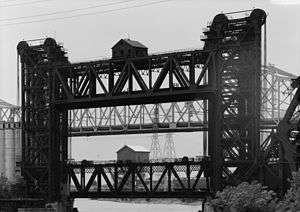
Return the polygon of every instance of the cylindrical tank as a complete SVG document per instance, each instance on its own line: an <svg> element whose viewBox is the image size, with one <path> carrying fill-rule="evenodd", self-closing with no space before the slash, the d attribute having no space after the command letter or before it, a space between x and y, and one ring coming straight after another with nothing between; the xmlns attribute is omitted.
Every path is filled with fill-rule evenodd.
<svg viewBox="0 0 300 212"><path fill-rule="evenodd" d="M0 176L3 175L5 175L5 131L3 127L3 125L0 129Z"/></svg>
<svg viewBox="0 0 300 212"><path fill-rule="evenodd" d="M8 128L6 129L5 130L5 176L7 177L8 181L12 182L15 181L15 136L14 129Z"/></svg>

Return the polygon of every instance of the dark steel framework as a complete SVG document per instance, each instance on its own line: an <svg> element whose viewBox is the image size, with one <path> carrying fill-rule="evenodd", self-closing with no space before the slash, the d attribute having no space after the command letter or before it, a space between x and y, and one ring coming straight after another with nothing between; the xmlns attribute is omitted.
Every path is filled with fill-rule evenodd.
<svg viewBox="0 0 300 212"><path fill-rule="evenodd" d="M207 101L195 100L194 101L182 102L163 103L142 105L133 105L78 109L70 110L68 115L69 123L69 129L71 136L112 135L119 134L173 132L205 131L208 127L207 116L208 118ZM296 75L283 71L271 64L262 68L261 121L260 127L262 130L275 129L280 121L283 117L293 97L290 91L291 80L297 78ZM21 108L4 102L0 101L0 123L14 123L11 128L20 128L21 112ZM146 75L146 72L139 72L143 75Z"/></svg>
<svg viewBox="0 0 300 212"><path fill-rule="evenodd" d="M209 167L208 158L205 158L201 161L168 162L146 163L130 163L124 164L120 163L104 164L70 164L68 167L68 171L71 181L71 189L70 196L73 198L86 198L88 197L101 198L179 198L183 197L190 198L205 198L210 194L209 185Z"/></svg>
<svg viewBox="0 0 300 212"><path fill-rule="evenodd" d="M68 110L85 108L151 104L170 102L201 100L208 101L209 154L211 159L211 163L206 162L209 166L210 188L213 192L220 189L228 183L234 183L256 177L260 154L259 132L260 128L261 68L261 27L265 23L266 15L263 10L254 9L248 17L231 19L224 14L220 14L216 16L206 32L205 46L203 50L186 51L135 58L101 60L97 61L80 63L69 63L64 50L54 39L48 38L42 43L34 44L22 41L18 44L18 52L21 58L22 84L22 129L23 155L22 172L27 182L30 195L36 195L47 196L48 200L57 200L62 198L62 191L68 183L68 173L72 175L71 169L76 167L67 164ZM175 174L171 164L164 164L164 172ZM197 190L182 192L186 196L193 194L197 195ZM165 196L171 196L176 191L171 191ZM94 176L105 173L96 171ZM76 183L77 189L83 186ZM186 161L185 167L189 166ZM118 192L118 189L111 193Z"/></svg>
<svg viewBox="0 0 300 212"><path fill-rule="evenodd" d="M272 181L269 181L269 185L274 188L278 188L283 194L288 186L288 181L285 179L291 178L291 172L296 171L300 168L300 101L300 77L299 77L293 81L292 86L291 92L293 97L289 106L283 118L279 123L276 131L272 131L268 137L264 141L262 145L262 161L261 165L265 171L265 178L272 178Z"/></svg>
<svg viewBox="0 0 300 212"><path fill-rule="evenodd" d="M213 191L218 190L230 183L235 184L241 181L251 179L257 171L260 155L260 137L261 67L261 27L265 22L266 17L264 11L258 10L254 10L251 14L249 19L230 20L223 14L217 15L212 24L209 31L205 33L207 37L204 49L217 49L215 59L209 68L208 76L209 74L208 82L212 84L215 90L214 94L209 97L209 154L212 159L212 178ZM214 75L209 71L213 70Z"/></svg>

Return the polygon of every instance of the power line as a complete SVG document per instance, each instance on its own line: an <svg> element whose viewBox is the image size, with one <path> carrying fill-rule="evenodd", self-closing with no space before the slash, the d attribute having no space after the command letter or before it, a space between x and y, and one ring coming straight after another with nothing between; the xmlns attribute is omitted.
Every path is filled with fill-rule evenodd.
<svg viewBox="0 0 300 212"><path fill-rule="evenodd" d="M18 0L1 0L0 3L4 3L11 2L20 1Z"/></svg>
<svg viewBox="0 0 300 212"><path fill-rule="evenodd" d="M4 24L1 24L0 27L3 26L9 26L14 25L27 24L43 22L58 20L69 19L78 17L94 15L99 14L104 14L113 12L118 11L135 8L143 7L166 2L175 1L173 0L163 0L159 1L148 3L137 5L125 7L118 8L116 9L106 10L95 12L88 13L75 15L63 17L58 18L40 19L42 20L28 21L20 22Z"/></svg>
<svg viewBox="0 0 300 212"><path fill-rule="evenodd" d="M54 12L41 14L33 15L29 16L25 16L12 18L4 19L0 19L0 21L8 21L22 19L29 18L40 17L53 15L60 14L69 13L79 11L91 9L107 6L111 6L121 4L136 1L138 0L127 0L125 1L121 1L110 3L103 4L90 6L88 7L74 9L61 11Z"/></svg>
<svg viewBox="0 0 300 212"><path fill-rule="evenodd" d="M12 7L15 6L28 5L38 3L45 2L54 1L52 0L38 0L36 1L26 2L14 4L4 5L0 5L0 8Z"/></svg>
<svg viewBox="0 0 300 212"><path fill-rule="evenodd" d="M11 2L18 1L20 0L4 0L0 1L0 3Z"/></svg>

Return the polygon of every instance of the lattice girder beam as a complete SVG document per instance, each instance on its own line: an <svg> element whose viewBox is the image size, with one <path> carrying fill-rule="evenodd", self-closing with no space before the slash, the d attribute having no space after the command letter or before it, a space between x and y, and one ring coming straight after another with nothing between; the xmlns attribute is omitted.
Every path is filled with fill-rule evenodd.
<svg viewBox="0 0 300 212"><path fill-rule="evenodd" d="M63 90L67 97L67 99L62 100L58 97L54 103L59 107L78 108L79 104L82 109L99 105L105 106L112 105L126 105L144 103L166 102L190 100L202 98L208 98L202 96L207 96L212 92L207 85L204 84L202 78L205 76L200 76L199 84L196 86L190 86L191 78L183 72L193 63L193 69L199 69L199 65L207 58L208 51L197 50L189 52L179 52L164 56L158 55L145 58L129 58L126 62L118 60L102 61L97 61L98 65L84 64L79 65L75 64L71 64L67 66L58 66L56 71L62 75L64 74L65 78L59 77L59 81L64 89ZM90 84L95 84L96 88L94 89L95 93L91 93ZM114 76L104 78L100 75L106 75L110 73ZM102 83L95 81L95 73L97 79L100 78ZM93 77L88 71L93 67ZM148 74L143 76L141 70ZM160 62L157 57L162 57ZM102 87L105 87L105 91L103 91ZM70 90L72 93L70 96Z"/></svg>
<svg viewBox="0 0 300 212"><path fill-rule="evenodd" d="M94 135L110 134L139 133L165 132L170 131L190 131L207 130L207 120L204 120L204 101L192 101L190 102L178 102L162 104L133 105L129 106L124 106L100 108L73 110L69 111L70 116L69 127L71 136ZM154 109L157 108L159 115L156 120L153 116Z"/></svg>
<svg viewBox="0 0 300 212"><path fill-rule="evenodd" d="M121 163L103 164L69 164L68 169L71 185L71 196L76 198L91 197L113 198L120 197L133 197L146 198L150 197L157 198L177 198L181 195L192 197L204 198L210 192L208 175L209 169L209 162L206 158L201 161L196 161L174 162L164 163L160 162L154 163L129 163L125 164Z"/></svg>
<svg viewBox="0 0 300 212"><path fill-rule="evenodd" d="M283 117L287 108L291 101L291 93L290 86L292 78L296 78L296 76L277 68L272 65L265 67L263 67L262 72L261 110L261 129L275 129L279 122ZM133 133L138 133L138 129L129 132L124 129L126 129L123 123L119 125L111 125L112 129L123 129L126 131L112 131L104 125L95 123L98 118L101 119L101 111L106 109L94 108L92 109L73 110L70 112L71 116L69 123L72 137L73 136L110 134ZM19 123L21 120L21 110L18 106L10 107L0 105L0 122L11 123ZM202 105L202 101L191 101L191 104L194 105L197 110L193 110L192 112L198 120L191 121L191 125L196 127L192 129L186 129L186 131L198 130L198 126L201 126L199 130L207 130L207 128L198 117L201 117L204 112L201 108L197 107L198 102ZM99 75L97 79L101 88L107 93L106 88L101 78L107 78L107 76ZM189 127L189 122L184 118L176 122L183 127ZM203 79L203 76L207 68L207 63L202 69L198 79ZM159 130L162 132L173 131L165 126ZM178 114L181 113L185 118L186 114L183 109L178 109ZM84 125L74 124L80 120L84 120ZM140 127L139 129L151 129L150 125ZM146 104L143 117L147 116L147 106ZM171 106L162 104L162 106L167 110ZM141 134L147 132L152 133L153 131L149 130L145 131L141 130ZM144 71L140 75L146 75L149 73ZM111 119L116 115L113 111ZM173 127L174 131L178 131L179 130ZM189 68L190 73L193 68ZM136 129L133 125L131 129ZM117 108L115 109L119 111L121 109ZM95 68L91 65L91 69ZM58 78L62 78L59 74ZM136 114L137 117L140 114ZM111 120L110 123L114 123Z"/></svg>

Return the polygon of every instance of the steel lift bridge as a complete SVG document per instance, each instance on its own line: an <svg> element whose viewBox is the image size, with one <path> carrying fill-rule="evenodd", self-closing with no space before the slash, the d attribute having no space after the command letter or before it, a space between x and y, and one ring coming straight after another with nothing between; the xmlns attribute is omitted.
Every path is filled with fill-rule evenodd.
<svg viewBox="0 0 300 212"><path fill-rule="evenodd" d="M78 63L70 63L62 46L51 38L44 39L44 43L20 42L17 48L20 61L22 89L22 173L27 183L28 193L35 197L43 197L50 201L60 201L70 198L99 197L120 198L124 197L141 198L203 197L222 188L228 184L235 184L244 180L257 179L266 184L273 178L280 182L285 181L281 171L279 142L275 141L274 136L268 136L266 142L261 142L263 135L268 132L276 136L276 125L288 107L285 103L289 101L288 82L291 77L272 66L262 67L261 63L262 53L262 27L265 23L266 15L263 10L255 9L246 17L232 18L224 14L217 15L206 33L204 49L151 55L145 57L102 60ZM71 136L131 133L198 131L208 130L208 157L195 161L184 160L175 162L139 163L114 163L98 164L90 163L72 164L68 163L68 144L67 139ZM165 115L169 121L158 123L159 127L151 127L151 117L148 117L149 126L146 122L150 106L170 103L170 115ZM184 110L192 111L198 101L204 110L202 118L197 121L183 121L184 114L176 113L181 104L189 105ZM139 118L139 125L131 121ZM140 111L137 117L133 115L134 111ZM178 182L175 188L173 181ZM188 118L190 114L186 112Z"/></svg>

